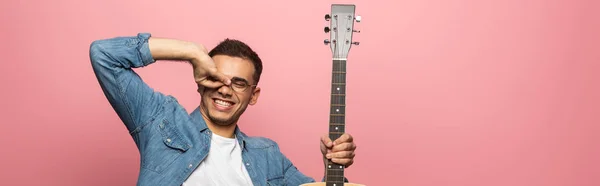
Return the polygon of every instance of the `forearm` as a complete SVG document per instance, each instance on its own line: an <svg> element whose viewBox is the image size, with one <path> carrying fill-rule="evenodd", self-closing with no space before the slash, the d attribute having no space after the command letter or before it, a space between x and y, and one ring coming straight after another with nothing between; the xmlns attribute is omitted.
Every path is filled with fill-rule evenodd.
<svg viewBox="0 0 600 186"><path fill-rule="evenodd" d="M172 39L162 38L150 38L148 41L152 57L156 60L182 60L186 61L191 62L195 59L201 58L206 56L206 49L201 45L196 44L191 42Z"/></svg>

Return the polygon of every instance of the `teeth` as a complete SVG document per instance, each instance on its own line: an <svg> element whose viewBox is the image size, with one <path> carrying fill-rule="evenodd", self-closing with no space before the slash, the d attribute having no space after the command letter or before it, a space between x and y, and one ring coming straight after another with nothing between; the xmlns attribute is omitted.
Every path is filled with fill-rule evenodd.
<svg viewBox="0 0 600 186"><path fill-rule="evenodd" d="M217 105L225 106L226 107L231 106L231 103L226 101L218 100L219 99L215 100L215 103L219 104Z"/></svg>

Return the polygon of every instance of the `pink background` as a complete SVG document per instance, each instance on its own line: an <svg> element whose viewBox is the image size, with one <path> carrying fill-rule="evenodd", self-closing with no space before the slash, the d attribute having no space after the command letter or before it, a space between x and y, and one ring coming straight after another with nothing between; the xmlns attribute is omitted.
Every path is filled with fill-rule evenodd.
<svg viewBox="0 0 600 186"><path fill-rule="evenodd" d="M251 45L263 57L265 68L260 86L264 89L258 104L248 109L240 124L248 134L270 137L279 143L285 154L306 174L320 181L323 171L318 145L319 136L327 132L331 62L330 48L321 43L329 35L323 34L324 14L329 12L331 3L354 3L364 20L355 27L363 32L354 37L361 45L351 49L348 64L347 128L358 144L356 163L345 172L351 181L370 185L459 186L595 186L600 185L600 51L600 3L596 1L519 0L487 1L478 0L384 1L365 0L347 1L308 0L304 1L172 1L22 1L10 0L0 2L1 109L0 142L3 148L0 154L0 185L134 185L138 176L139 157L133 141L105 98L93 74L88 56L88 45L96 39L150 32L155 36L183 39L214 46L226 37L241 39ZM190 67L182 63L162 62L137 71L152 87L176 97L190 112L199 102Z"/></svg>

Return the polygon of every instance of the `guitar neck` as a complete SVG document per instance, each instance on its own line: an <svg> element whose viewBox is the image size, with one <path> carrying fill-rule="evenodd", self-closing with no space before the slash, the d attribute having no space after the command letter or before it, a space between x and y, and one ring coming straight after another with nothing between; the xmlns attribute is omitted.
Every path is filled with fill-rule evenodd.
<svg viewBox="0 0 600 186"><path fill-rule="evenodd" d="M330 112L330 119L329 136L332 141L340 137L345 131L345 116L346 78L346 60L333 60L332 77L332 82Z"/></svg>
<svg viewBox="0 0 600 186"><path fill-rule="evenodd" d="M340 137L345 131L345 118L346 76L346 59L333 59L332 78L331 101L330 107L330 111L329 134L330 139L334 141ZM326 180L327 186L343 186L344 180L344 166L334 163L329 160L327 167Z"/></svg>

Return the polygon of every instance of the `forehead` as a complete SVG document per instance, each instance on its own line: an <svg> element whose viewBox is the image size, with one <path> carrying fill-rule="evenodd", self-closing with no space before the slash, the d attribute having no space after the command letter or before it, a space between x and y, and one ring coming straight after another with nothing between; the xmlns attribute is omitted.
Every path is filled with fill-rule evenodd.
<svg viewBox="0 0 600 186"><path fill-rule="evenodd" d="M251 61L238 57L233 57L225 55L216 55L212 57L214 61L218 71L224 74L229 77L239 77L245 79L251 83L254 81L252 77L255 71L254 66Z"/></svg>

